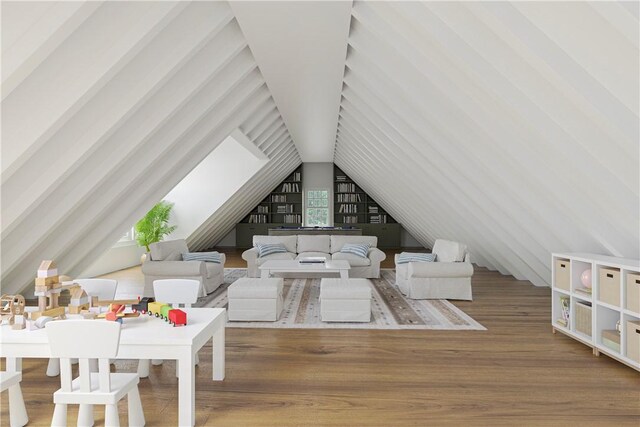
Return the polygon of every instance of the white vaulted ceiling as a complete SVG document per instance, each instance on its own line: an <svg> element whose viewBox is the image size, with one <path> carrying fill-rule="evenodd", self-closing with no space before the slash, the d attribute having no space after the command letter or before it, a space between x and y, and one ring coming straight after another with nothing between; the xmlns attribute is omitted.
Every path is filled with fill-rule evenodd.
<svg viewBox="0 0 640 427"><path fill-rule="evenodd" d="M638 259L639 245L638 28L638 4L601 3L505 2L355 2L353 10L334 162L353 178L422 243L430 246L436 238L449 238L467 243L476 262L540 285L550 282L550 252L555 251L588 251Z"/></svg>
<svg viewBox="0 0 640 427"><path fill-rule="evenodd" d="M110 2L85 4L49 3L30 4L2 2L3 60L13 65L3 70L2 221L2 286L5 293L17 292L32 280L40 259L56 259L63 274L79 273L172 188L238 126L269 156L270 181L287 175L301 162L243 35L227 2ZM258 190L271 191L269 179L255 185ZM228 215L239 222L241 210L248 208L239 202L239 210ZM20 43L29 49L15 49Z"/></svg>
<svg viewBox="0 0 640 427"><path fill-rule="evenodd" d="M2 292L16 292L31 280L40 259L55 258L65 274L81 271L238 127L270 160L187 239L193 250L213 247L300 162L334 161L426 247L440 237L468 243L474 262L540 285L550 282L550 253L554 251L587 251L640 259L639 90L639 3L635 2L342 2L159 2L2 2Z"/></svg>

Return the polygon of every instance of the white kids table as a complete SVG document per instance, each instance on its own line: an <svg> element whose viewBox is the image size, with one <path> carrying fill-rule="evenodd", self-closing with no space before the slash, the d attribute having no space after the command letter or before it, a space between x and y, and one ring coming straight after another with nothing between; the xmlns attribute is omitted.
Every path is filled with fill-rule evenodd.
<svg viewBox="0 0 640 427"><path fill-rule="evenodd" d="M187 314L187 325L174 327L160 319L143 315L138 318L125 319L121 334L117 359L170 359L178 361L179 387L178 391L179 405L179 426L193 426L195 422L195 378L194 355L208 340L213 339L213 380L220 381L225 378L225 338L226 310L219 308L182 308ZM9 325L2 325L0 329L0 357L7 357L7 371L21 371L21 358L50 358L50 353L47 335L44 329L31 331L25 330L13 330ZM78 337L78 346L82 345L82 337Z"/></svg>

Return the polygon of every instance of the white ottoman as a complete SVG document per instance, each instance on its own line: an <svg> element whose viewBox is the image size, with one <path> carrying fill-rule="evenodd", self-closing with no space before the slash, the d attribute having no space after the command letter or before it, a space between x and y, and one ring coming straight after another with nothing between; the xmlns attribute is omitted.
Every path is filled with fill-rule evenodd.
<svg viewBox="0 0 640 427"><path fill-rule="evenodd" d="M261 279L257 278L240 278L228 287L228 319L231 321L278 321L283 308L283 278L277 278Z"/></svg>
<svg viewBox="0 0 640 427"><path fill-rule="evenodd" d="M321 320L327 322L370 322L371 316L371 286L368 279L340 279L326 278L321 281L320 301L321 315Z"/></svg>

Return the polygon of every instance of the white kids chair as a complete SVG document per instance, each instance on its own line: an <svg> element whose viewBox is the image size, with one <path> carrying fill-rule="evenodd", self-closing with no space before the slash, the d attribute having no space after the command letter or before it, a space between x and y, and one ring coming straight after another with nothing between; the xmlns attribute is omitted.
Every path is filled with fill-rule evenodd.
<svg viewBox="0 0 640 427"><path fill-rule="evenodd" d="M189 307L196 302L199 294L201 285L199 280L189 279L162 279L153 281L154 296L156 301L171 305L172 307L177 308L182 304L185 307ZM149 359L144 359L139 361L138 369L138 373L141 378L149 377ZM158 365L162 364L162 360L153 359L153 364ZM199 362L197 352L194 357L194 362L197 366ZM178 363L176 360L176 376L178 376Z"/></svg>
<svg viewBox="0 0 640 427"><path fill-rule="evenodd" d="M105 426L119 426L118 403L126 394L128 398L128 426L144 426L145 421L138 388L139 376L134 373L110 373L109 359L117 357L120 335L120 324L116 322L89 320L67 320L47 323L46 329L52 357L60 358L61 371L60 375L61 387L53 396L55 407L51 426L67 426L67 404L79 404L78 426L93 425L93 405L105 405ZM79 358L79 376L73 380L71 358ZM91 372L89 362L93 359L98 359L98 372Z"/></svg>
<svg viewBox="0 0 640 427"><path fill-rule="evenodd" d="M86 292L89 297L98 297L98 300L107 301L116 299L115 298L118 281L114 279L76 279L72 281L76 283ZM46 373L47 376L52 377L59 375L60 371L59 361L53 358L49 360Z"/></svg>
<svg viewBox="0 0 640 427"><path fill-rule="evenodd" d="M2 371L0 374L0 391L3 392L8 390L9 398L9 411L10 427L22 427L28 423L28 418L21 390L20 384L22 377L21 372L8 372Z"/></svg>

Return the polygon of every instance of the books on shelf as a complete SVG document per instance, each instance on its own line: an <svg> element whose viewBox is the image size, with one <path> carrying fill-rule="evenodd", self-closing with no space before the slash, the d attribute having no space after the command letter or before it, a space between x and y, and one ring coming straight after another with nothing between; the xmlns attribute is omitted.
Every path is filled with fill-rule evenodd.
<svg viewBox="0 0 640 427"><path fill-rule="evenodd" d="M356 185L353 183L339 183L337 186L337 192L340 193L351 193L356 192Z"/></svg>
<svg viewBox="0 0 640 427"><path fill-rule="evenodd" d="M282 188L282 192L285 193L293 193L300 192L299 185L298 183L283 183Z"/></svg>
<svg viewBox="0 0 640 427"><path fill-rule="evenodd" d="M358 206L355 204L341 204L339 208L339 212L337 213L347 213L351 214L358 213Z"/></svg>
<svg viewBox="0 0 640 427"><path fill-rule="evenodd" d="M356 216L344 216L343 219L343 223L348 224L354 224L358 223L358 217Z"/></svg>
<svg viewBox="0 0 640 427"><path fill-rule="evenodd" d="M263 214L251 214L250 216L249 214L248 222L251 223L267 223L267 216Z"/></svg>
<svg viewBox="0 0 640 427"><path fill-rule="evenodd" d="M336 196L338 204L339 203L348 202L353 203L358 202L362 202L361 195L359 194L337 194Z"/></svg>
<svg viewBox="0 0 640 427"><path fill-rule="evenodd" d="M583 287L579 287L574 290L578 293L580 293L589 296L593 295L592 294L592 289L590 288Z"/></svg>
<svg viewBox="0 0 640 427"><path fill-rule="evenodd" d="M567 296L561 296L559 299L561 310L561 317L556 320L557 323L565 327L569 327L570 317L570 298Z"/></svg>
<svg viewBox="0 0 640 427"><path fill-rule="evenodd" d="M271 201L275 203L286 203L287 201L287 196L285 195L272 195L271 197Z"/></svg>
<svg viewBox="0 0 640 427"><path fill-rule="evenodd" d="M347 177L344 175L337 175L336 177L336 181L346 181Z"/></svg>
<svg viewBox="0 0 640 427"><path fill-rule="evenodd" d="M379 213L378 209L380 208L377 206L368 206L368 212L371 214L375 214Z"/></svg>
<svg viewBox="0 0 640 427"><path fill-rule="evenodd" d="M260 213L269 213L269 206L265 206L259 205L257 208L257 212Z"/></svg>
<svg viewBox="0 0 640 427"><path fill-rule="evenodd" d="M387 223L387 215L385 214L381 214L377 215L374 215L370 217L370 221L368 221L372 224L383 224Z"/></svg>
<svg viewBox="0 0 640 427"><path fill-rule="evenodd" d="M300 172L296 172L291 175L290 180L295 181L301 181L301 174Z"/></svg>
<svg viewBox="0 0 640 427"><path fill-rule="evenodd" d="M277 205L276 208L276 213L280 214L289 213L293 213L294 211L294 205L292 204L289 204L285 205Z"/></svg>
<svg viewBox="0 0 640 427"><path fill-rule="evenodd" d="M300 214L288 214L284 215L284 223L300 223L302 222Z"/></svg>

